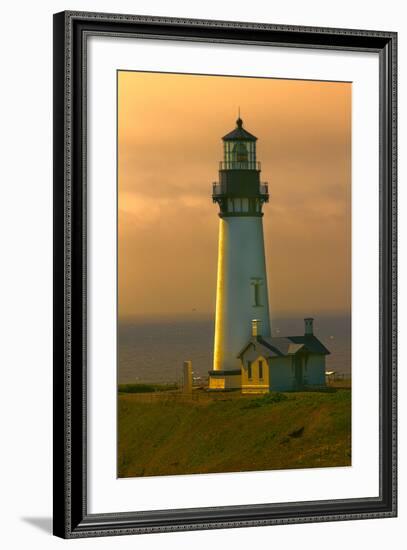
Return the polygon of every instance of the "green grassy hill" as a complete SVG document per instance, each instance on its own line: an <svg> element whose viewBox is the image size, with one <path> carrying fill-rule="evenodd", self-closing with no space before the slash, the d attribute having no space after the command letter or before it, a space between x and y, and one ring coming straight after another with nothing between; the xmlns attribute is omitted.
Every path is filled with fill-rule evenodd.
<svg viewBox="0 0 407 550"><path fill-rule="evenodd" d="M201 473L336 466L347 466L351 464L351 393L348 389L329 392L309 392L278 394L269 394L263 397L231 394L221 399L208 394L184 398L162 394L153 394L120 393L118 399L118 476L123 477Z"/></svg>

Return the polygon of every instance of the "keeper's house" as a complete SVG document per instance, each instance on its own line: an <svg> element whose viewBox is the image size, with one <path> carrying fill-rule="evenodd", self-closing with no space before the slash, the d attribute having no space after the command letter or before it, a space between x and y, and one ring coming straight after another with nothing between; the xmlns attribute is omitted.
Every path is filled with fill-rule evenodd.
<svg viewBox="0 0 407 550"><path fill-rule="evenodd" d="M259 320L252 320L252 335L238 356L241 366L239 370L231 371L210 371L210 378L209 389L218 390L241 389L242 393L266 393L270 391L293 391L311 387L322 387L326 385L325 376L325 358L330 352L313 333L313 319L307 318L305 322L305 330L304 335L298 336L278 337L262 336Z"/></svg>

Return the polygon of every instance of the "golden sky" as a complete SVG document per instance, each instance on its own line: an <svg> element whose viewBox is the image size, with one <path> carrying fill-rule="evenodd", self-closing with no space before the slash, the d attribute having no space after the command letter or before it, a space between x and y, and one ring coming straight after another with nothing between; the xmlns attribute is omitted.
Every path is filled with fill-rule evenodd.
<svg viewBox="0 0 407 550"><path fill-rule="evenodd" d="M311 315L350 313L351 278L351 84L327 82L133 72L120 71L118 75L118 200L119 316L166 314L192 312L213 313L215 308L218 224L218 206L211 201L212 183L218 179L218 161L222 159L222 136L234 129L239 105L245 129L258 137L257 158L262 164L261 180L269 183L270 202L264 206L264 228L271 316Z"/></svg>

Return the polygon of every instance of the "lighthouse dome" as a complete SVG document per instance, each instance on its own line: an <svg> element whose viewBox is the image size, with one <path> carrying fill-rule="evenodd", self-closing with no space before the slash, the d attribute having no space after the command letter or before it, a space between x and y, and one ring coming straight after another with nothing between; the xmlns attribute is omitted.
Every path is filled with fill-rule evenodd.
<svg viewBox="0 0 407 550"><path fill-rule="evenodd" d="M257 137L252 134L243 128L243 120L239 117L236 122L236 128L224 136L222 137L223 141L257 141Z"/></svg>

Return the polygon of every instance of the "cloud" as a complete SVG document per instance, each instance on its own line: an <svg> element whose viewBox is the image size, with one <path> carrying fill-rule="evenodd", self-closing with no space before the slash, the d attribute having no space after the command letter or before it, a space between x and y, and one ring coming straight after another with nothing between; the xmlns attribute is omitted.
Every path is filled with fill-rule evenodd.
<svg viewBox="0 0 407 550"><path fill-rule="evenodd" d="M261 179L269 183L271 199L264 209L264 224L271 308L281 312L300 311L350 311L351 133L351 84L320 82L156 74L121 72L119 78L119 297L121 315L190 311L194 308L204 312L213 312L215 300L217 253L218 210L211 200L212 184L218 177L218 163L222 156L221 136L233 129L237 106L241 106L245 127L258 137L258 159L262 164Z"/></svg>

